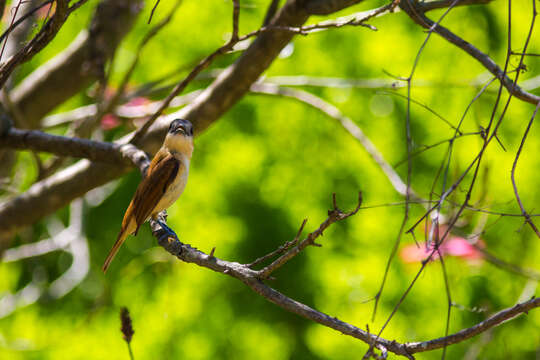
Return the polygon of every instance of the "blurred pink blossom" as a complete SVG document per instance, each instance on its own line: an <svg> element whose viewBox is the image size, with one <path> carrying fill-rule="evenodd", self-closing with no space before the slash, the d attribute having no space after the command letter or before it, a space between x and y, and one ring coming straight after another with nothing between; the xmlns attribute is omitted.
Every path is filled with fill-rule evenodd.
<svg viewBox="0 0 540 360"><path fill-rule="evenodd" d="M104 115L101 121L101 128L104 130L109 130L113 129L117 127L121 124L120 120L114 115L109 113L109 114Z"/></svg>
<svg viewBox="0 0 540 360"><path fill-rule="evenodd" d="M125 104L125 106L140 106L145 105L151 102L148 98L144 97L135 97Z"/></svg>
<svg viewBox="0 0 540 360"><path fill-rule="evenodd" d="M479 263L483 257L482 252L474 246L467 240L465 238L449 234L446 240L441 245L438 252L435 252L431 258L431 260L435 260L439 258L439 253L443 256L453 256L461 258L468 261L470 263ZM420 262L426 259L430 255L434 248L435 243L433 243L428 247L422 244L422 245L411 244L403 247L400 252L400 258L406 263ZM476 241L479 247L483 248L486 244L480 239ZM439 231L442 236L446 230L446 226L441 226Z"/></svg>

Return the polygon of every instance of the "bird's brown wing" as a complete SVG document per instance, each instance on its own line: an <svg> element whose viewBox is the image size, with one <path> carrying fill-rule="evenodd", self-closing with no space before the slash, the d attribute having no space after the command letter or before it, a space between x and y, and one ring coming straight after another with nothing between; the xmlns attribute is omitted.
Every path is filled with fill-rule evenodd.
<svg viewBox="0 0 540 360"><path fill-rule="evenodd" d="M136 191L130 207L135 218L137 226L135 233L136 234L139 228L148 218L171 183L175 179L181 164L174 156L167 152L165 154L160 152L155 157L152 162L148 171L148 175L141 181Z"/></svg>

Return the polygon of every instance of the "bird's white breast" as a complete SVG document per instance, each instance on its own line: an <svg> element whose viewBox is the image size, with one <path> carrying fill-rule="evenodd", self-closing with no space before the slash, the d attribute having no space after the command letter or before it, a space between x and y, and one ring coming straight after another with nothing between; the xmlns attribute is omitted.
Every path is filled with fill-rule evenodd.
<svg viewBox="0 0 540 360"><path fill-rule="evenodd" d="M161 199L152 213L156 213L166 209L172 205L180 196L183 192L187 183L190 162L188 158L182 157L181 161L182 165L178 171L178 173L175 178L169 186Z"/></svg>

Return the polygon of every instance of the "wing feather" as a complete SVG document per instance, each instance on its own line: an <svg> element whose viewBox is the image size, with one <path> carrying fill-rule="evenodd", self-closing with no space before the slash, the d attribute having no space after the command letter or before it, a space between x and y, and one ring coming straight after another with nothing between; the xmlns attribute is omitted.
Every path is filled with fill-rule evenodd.
<svg viewBox="0 0 540 360"><path fill-rule="evenodd" d="M147 220L169 186L175 179L179 169L180 165L179 161L168 152L166 155L158 154L151 164L147 175L138 186L132 201L133 215L137 225L136 234L140 226Z"/></svg>

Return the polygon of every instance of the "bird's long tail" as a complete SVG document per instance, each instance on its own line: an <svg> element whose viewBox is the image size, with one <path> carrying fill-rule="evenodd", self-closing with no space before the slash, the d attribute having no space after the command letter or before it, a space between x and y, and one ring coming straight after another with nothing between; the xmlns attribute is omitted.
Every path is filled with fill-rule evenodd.
<svg viewBox="0 0 540 360"><path fill-rule="evenodd" d="M122 229L117 238L117 239L109 253L102 267L102 270L105 274L110 264L116 255L121 246L129 234L129 233L126 229Z"/></svg>

